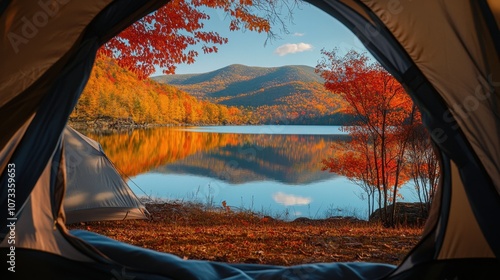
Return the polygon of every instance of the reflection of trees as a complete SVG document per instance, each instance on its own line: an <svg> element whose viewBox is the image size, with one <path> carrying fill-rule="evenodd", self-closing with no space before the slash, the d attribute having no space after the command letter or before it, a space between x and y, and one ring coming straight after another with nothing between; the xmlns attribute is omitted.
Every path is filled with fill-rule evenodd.
<svg viewBox="0 0 500 280"><path fill-rule="evenodd" d="M335 175L328 175L320 173L321 165L321 159L329 149L329 143L339 136L295 135L243 134L196 132L182 130L175 128L158 128L146 130L138 130L128 133L105 135L88 135L101 143L105 152L120 170L129 177L155 169L158 172L170 172L194 174L213 177L235 183L241 183L253 180L275 180L295 184L315 181L319 178L328 178Z"/></svg>
<svg viewBox="0 0 500 280"><path fill-rule="evenodd" d="M329 158L323 160L323 170L327 170L345 176L351 181L360 187L366 195L368 206L368 215L370 215L376 210L374 205L378 204L378 207L384 207L382 198L386 197L388 201L395 202L397 197L393 196L394 192L388 191L389 186L399 187L409 180L408 166L401 164L400 156L402 143L394 141L387 141L384 147L384 152L388 160L383 161L383 157L380 157L378 144L371 139L370 135L366 135L355 133L350 133L353 137L352 141L348 142L337 142L332 144L333 152ZM382 183L381 177L384 177L384 183L387 187L384 190ZM383 170L380 166L384 166Z"/></svg>
<svg viewBox="0 0 500 280"><path fill-rule="evenodd" d="M104 135L88 134L88 136L100 142L105 152L111 160L124 175L129 176L134 176L141 173L146 172L153 168L179 160L195 153L209 150L220 146L229 145L233 145L239 141L231 134L196 133L170 128L156 128L158 129L136 130L126 133L120 133L108 135Z"/></svg>
<svg viewBox="0 0 500 280"><path fill-rule="evenodd" d="M291 184L303 184L335 176L332 174L328 175L321 172L321 158L328 150L328 145L332 138L316 136L274 135L240 135L241 143L236 146L227 145L216 148L202 154L196 154L172 164L163 167L158 171L195 174L205 176L213 177L233 183L241 183L258 180L274 180Z"/></svg>

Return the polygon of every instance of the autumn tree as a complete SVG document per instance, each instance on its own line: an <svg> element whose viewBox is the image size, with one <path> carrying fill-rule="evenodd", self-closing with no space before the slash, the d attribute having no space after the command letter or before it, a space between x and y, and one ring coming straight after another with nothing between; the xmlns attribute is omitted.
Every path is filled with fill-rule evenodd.
<svg viewBox="0 0 500 280"><path fill-rule="evenodd" d="M331 157L323 161L324 169L344 175L359 183L363 183L364 189L373 201L376 192L378 204L382 210L381 219L385 224L395 226L396 201L399 195L398 189L410 179L406 174L404 160L409 140L409 128L416 120L418 116L412 101L398 81L394 78L378 64L371 62L366 55L351 50L345 56L339 56L337 50L327 51L322 49L323 60L318 63L316 70L325 80L325 88L335 94L341 96L346 103L345 112L356 116L356 124L344 128L352 138L350 146L351 151L342 156ZM388 214L388 206L391 202L394 206L392 212Z"/></svg>
<svg viewBox="0 0 500 280"><path fill-rule="evenodd" d="M199 53L189 47L200 45L204 53L213 53L218 51L217 46L227 43L228 39L221 36L215 31L204 29L204 21L211 19L206 9L220 9L229 19L229 27L230 31L245 30L267 33L269 40L278 37L277 28L284 32L288 32L286 18L291 18L294 7L299 4L298 0L172 0L156 11L142 18L123 31L100 48L98 55L103 55L116 59L119 65L137 73L140 78L145 78L156 71L155 67L163 69L164 74L174 74L177 65L183 63L192 64Z"/></svg>

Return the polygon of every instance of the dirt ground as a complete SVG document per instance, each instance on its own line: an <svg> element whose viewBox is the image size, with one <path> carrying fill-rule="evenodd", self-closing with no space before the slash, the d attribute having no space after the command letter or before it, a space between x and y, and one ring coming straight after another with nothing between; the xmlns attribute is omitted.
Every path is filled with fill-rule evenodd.
<svg viewBox="0 0 500 280"><path fill-rule="evenodd" d="M198 205L175 203L146 204L146 206L151 215L151 220L133 220L80 223L69 225L68 229L83 229L95 232L117 240L138 246L172 254L188 259L209 260L236 263L251 263L281 265L291 265L322 262L350 262L355 261L399 264L410 250L419 242L422 231L422 227L385 228L379 224L374 224L359 220L347 218L332 218L320 220L301 218L294 221L282 221L248 212L234 212L227 208L211 209Z"/></svg>

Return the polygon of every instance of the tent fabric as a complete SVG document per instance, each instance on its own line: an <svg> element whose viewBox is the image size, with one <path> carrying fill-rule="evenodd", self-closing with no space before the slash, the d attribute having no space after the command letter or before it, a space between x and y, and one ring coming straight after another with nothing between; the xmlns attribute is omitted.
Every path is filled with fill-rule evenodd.
<svg viewBox="0 0 500 280"><path fill-rule="evenodd" d="M63 133L64 150L66 159L67 187L64 199L64 207L67 224L71 223L87 221L112 220L139 219L146 219L148 213L146 209L122 178L102 149L101 145L96 141L87 137L69 126L67 126Z"/></svg>
<svg viewBox="0 0 500 280"><path fill-rule="evenodd" d="M89 257L82 253L73 246L64 238L62 233L54 230L54 219L62 223L62 216L53 217L51 201L51 193L47 191L47 187L50 183L54 162L59 162L60 158L52 161L47 165L32 191L30 197L23 206L22 215L15 220L15 248L27 248L62 255L69 259L83 261L90 261ZM5 238L0 245L2 247L9 248L13 243L8 243L9 239ZM57 157L56 153L53 158Z"/></svg>
<svg viewBox="0 0 500 280"><path fill-rule="evenodd" d="M0 179L0 204L3 209L8 209L8 176L6 166L12 163L15 167L15 209L11 212L1 211L2 222L12 217L22 228L22 232L15 236L26 236L26 241L16 241L16 249L31 249L80 260L92 259L106 264L106 258L92 247L68 234L64 224L64 213L61 194L66 190L66 172L61 135L71 112L90 74L95 54L100 45L121 30L142 16L165 3L158 1L87 1L81 3L62 1L42 1L36 2L19 0L7 3L0 16L0 29L2 33L2 40L0 44L0 53L2 60L0 94L0 111L2 132L0 161L3 168ZM9 248L6 237L12 233L7 223L3 222L0 230L3 248ZM23 41L17 54L11 40L12 36ZM33 191L35 187L42 188L45 195L39 195ZM67 5L57 6L62 3Z"/></svg>
<svg viewBox="0 0 500 280"><path fill-rule="evenodd" d="M452 173L451 178L454 185L454 190L451 195L451 208L446 232L443 241L442 248L437 259L461 258L474 257L483 258L488 257L493 258L495 257L483 235L476 220L475 220L464 190L457 166L452 163L451 169ZM474 240L474 242L463 242L463 240Z"/></svg>
<svg viewBox="0 0 500 280"><path fill-rule="evenodd" d="M303 279L307 277L313 279L443 279L484 278L489 274L500 275L500 227L496 224L500 211L500 82L499 35L500 4L498 0L456 1L434 0L407 1L371 0L307 0L344 23L354 32L375 58L403 84L421 111L424 123L439 151L442 173L439 193L432 206L433 218L429 219L421 240L398 266L364 263L344 263L312 264L294 267L222 263L202 261L186 261L172 255L153 251L118 242L97 234L84 231L68 232L65 226L65 203L63 194L69 187L73 155L67 153L67 137L63 133L69 116L89 76L96 51L102 44L139 18L163 5L163 1L132 0L44 1L13 0L0 3L0 52L2 63L0 70L0 110L2 133L0 140L0 187L0 209L7 209L7 164L15 164L16 182L16 256L25 263L40 264L36 269L27 269L17 275L35 277L42 270L55 278L110 279ZM5 257L10 249L8 242L8 211L0 211L1 229L0 253ZM95 160L90 166L103 168L103 161ZM96 149L95 143L86 142Z"/></svg>
<svg viewBox="0 0 500 280"><path fill-rule="evenodd" d="M478 250L471 244L484 244L482 240L486 240L490 248L484 250L484 257L499 255L499 228L491 221L500 214L498 189L495 185L499 178L497 168L499 139L498 89L499 83L495 82L499 65L498 53L492 48L495 38L490 31L499 29L490 25L485 29L483 14L478 12L477 4L485 1L456 1L452 3L443 1L366 1L347 0L343 1L309 1L336 17L354 32L371 52L407 89L421 111L424 122L441 154L442 164L441 198L434 203L432 212L439 213L438 219L428 221L425 234L417 247L410 253L394 275L415 267L419 263L445 256L458 258L457 251L472 258ZM472 229L456 224L462 223L464 216L474 219L471 223L479 225L480 231L473 235L469 234ZM450 200L450 196L465 189L466 197L464 202L472 207L461 207L460 203ZM476 241L462 243L466 236ZM454 172L451 166L457 166L458 170ZM498 16L498 11L491 11ZM459 249L452 247L459 244ZM481 153L488 154L482 158Z"/></svg>

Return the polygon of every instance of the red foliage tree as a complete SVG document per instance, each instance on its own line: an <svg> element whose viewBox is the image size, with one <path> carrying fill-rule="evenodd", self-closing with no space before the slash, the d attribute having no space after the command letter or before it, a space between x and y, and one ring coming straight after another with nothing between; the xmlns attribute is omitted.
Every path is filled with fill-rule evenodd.
<svg viewBox="0 0 500 280"><path fill-rule="evenodd" d="M395 203L398 196L398 189L410 178L405 171L404 158L410 135L412 125L417 121L418 116L412 101L398 81L394 78L378 64L370 62L366 55L351 51L341 58L335 50L331 51L321 50L324 57L322 61L318 63L316 69L325 80L326 89L342 97L347 104L343 111L357 116L357 123L353 126L346 127L345 131L349 132L352 139L347 152L339 153L323 161L324 170L341 174L358 183L374 202L374 196L378 193L378 205L383 209L381 217L382 221L391 225L395 224L394 217L396 206L391 214L387 213L388 203Z"/></svg>
<svg viewBox="0 0 500 280"><path fill-rule="evenodd" d="M199 52L188 48L201 43L204 54L218 51L217 45L227 44L228 39L221 36L216 32L204 30L204 21L210 19L209 15L203 10L210 9L221 9L230 19L229 27L232 31L242 29L259 32L266 32L271 38L276 35L271 29L271 25L277 21L282 23L282 27L286 30L286 26L281 17L281 11L283 7L287 7L291 13L290 2L297 4L296 0L193 0L189 1L181 0L171 0L168 4L141 19L135 23L105 44L99 51L99 55L103 55L114 58L118 61L119 65L135 72L142 78L147 77L156 71L155 67L162 68L164 73L169 74L174 73L177 65L183 63L192 64ZM258 11L263 16L257 15Z"/></svg>

